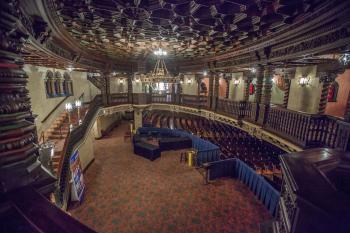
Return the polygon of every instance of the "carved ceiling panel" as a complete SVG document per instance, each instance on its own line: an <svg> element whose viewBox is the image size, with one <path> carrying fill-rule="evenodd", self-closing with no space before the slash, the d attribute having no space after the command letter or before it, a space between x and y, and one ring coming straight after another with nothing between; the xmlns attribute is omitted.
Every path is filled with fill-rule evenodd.
<svg viewBox="0 0 350 233"><path fill-rule="evenodd" d="M55 13L59 16L60 21L73 38L90 51L110 57L129 58L143 58L160 46L167 50L171 57L181 59L217 55L240 48L240 46L249 44L286 26L293 23L315 8L322 0L133 0L50 0L53 4Z"/></svg>

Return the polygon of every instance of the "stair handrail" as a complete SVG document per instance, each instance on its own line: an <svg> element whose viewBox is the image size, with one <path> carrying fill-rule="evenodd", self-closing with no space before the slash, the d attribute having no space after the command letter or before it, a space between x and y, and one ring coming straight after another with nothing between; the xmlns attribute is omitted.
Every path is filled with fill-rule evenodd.
<svg viewBox="0 0 350 233"><path fill-rule="evenodd" d="M70 173L69 164L70 156L76 148L79 143L86 135L86 134L92 126L97 115L102 105L100 95L96 95L91 103L88 111L81 125L78 126L71 131L66 139L65 144L66 144L63 151L57 175L58 181L58 187L55 193L55 197L56 205L62 209L66 210L67 208L69 194L69 186L71 174Z"/></svg>

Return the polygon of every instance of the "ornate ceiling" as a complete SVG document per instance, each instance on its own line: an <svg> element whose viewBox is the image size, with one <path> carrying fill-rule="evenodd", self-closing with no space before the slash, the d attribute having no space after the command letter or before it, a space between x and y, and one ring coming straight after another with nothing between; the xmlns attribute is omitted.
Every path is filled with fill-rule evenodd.
<svg viewBox="0 0 350 233"><path fill-rule="evenodd" d="M252 44L259 39L274 32L277 32L286 26L294 23L313 10L323 0L133 0L50 0L60 22L76 41L83 47L92 53L115 58L141 58L146 56L156 48L161 46L167 50L171 57L179 59L212 56L239 49L248 44Z"/></svg>

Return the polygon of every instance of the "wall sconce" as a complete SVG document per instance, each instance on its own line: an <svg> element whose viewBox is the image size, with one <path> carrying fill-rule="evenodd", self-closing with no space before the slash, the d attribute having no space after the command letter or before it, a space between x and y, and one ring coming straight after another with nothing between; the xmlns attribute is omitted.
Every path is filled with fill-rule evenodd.
<svg viewBox="0 0 350 233"><path fill-rule="evenodd" d="M252 67L254 68L250 68L250 70L252 73L256 73L256 68Z"/></svg>
<svg viewBox="0 0 350 233"><path fill-rule="evenodd" d="M124 83L124 80L123 79L119 79L119 83L122 84Z"/></svg>
<svg viewBox="0 0 350 233"><path fill-rule="evenodd" d="M207 71L203 71L203 75L206 76L207 75Z"/></svg>
<svg viewBox="0 0 350 233"><path fill-rule="evenodd" d="M140 79L135 79L135 82L138 83L140 82Z"/></svg>
<svg viewBox="0 0 350 233"><path fill-rule="evenodd" d="M183 80L180 80L180 84L183 84Z"/></svg>
<svg viewBox="0 0 350 233"><path fill-rule="evenodd" d="M71 66L70 66L66 68L68 69L67 70L70 72L71 72L75 69Z"/></svg>
<svg viewBox="0 0 350 233"><path fill-rule="evenodd" d="M339 61L343 66L347 66L350 62L350 53L345 53L339 57Z"/></svg>
<svg viewBox="0 0 350 233"><path fill-rule="evenodd" d="M310 77L306 76L301 76L298 83L299 83L299 85L303 87L309 85L310 79Z"/></svg>
<svg viewBox="0 0 350 233"><path fill-rule="evenodd" d="M239 79L235 79L233 82L234 85L237 86L240 84L240 80Z"/></svg>
<svg viewBox="0 0 350 233"><path fill-rule="evenodd" d="M191 84L192 83L192 79L188 79L187 82L187 84Z"/></svg>

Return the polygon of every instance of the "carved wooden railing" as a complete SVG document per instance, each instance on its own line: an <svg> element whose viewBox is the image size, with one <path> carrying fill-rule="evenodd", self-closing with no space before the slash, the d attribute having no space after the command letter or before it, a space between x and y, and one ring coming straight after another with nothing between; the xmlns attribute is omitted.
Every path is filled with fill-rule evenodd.
<svg viewBox="0 0 350 233"><path fill-rule="evenodd" d="M111 103L109 104L114 105L121 104L125 104L129 102L128 97L128 93L114 93L116 94L111 94Z"/></svg>
<svg viewBox="0 0 350 233"><path fill-rule="evenodd" d="M82 124L74 128L70 133L66 140L65 151L62 152L63 156L60 162L60 168L58 172L58 188L55 194L56 204L63 209L66 209L69 195L70 195L69 188L69 180L71 176L70 173L70 163L69 165L70 157L76 147L86 135L89 130L94 122L95 117L96 117L98 112L102 105L102 101L101 96L96 96L91 103L83 121L82 120Z"/></svg>
<svg viewBox="0 0 350 233"><path fill-rule="evenodd" d="M172 95L169 93L160 94L152 93L152 95L151 102L154 103L174 103L173 95Z"/></svg>
<svg viewBox="0 0 350 233"><path fill-rule="evenodd" d="M185 106L200 108L206 108L207 106L207 96L201 96L193 95L181 94L180 96L180 100L179 104Z"/></svg>
<svg viewBox="0 0 350 233"><path fill-rule="evenodd" d="M234 101L226 99L219 99L217 103L217 112L224 113L225 115L229 115L235 117L233 118L241 119L245 117L250 117L250 113L249 108L247 111L247 107L249 107L249 105L251 110L251 104L250 106L249 103L244 101Z"/></svg>
<svg viewBox="0 0 350 233"><path fill-rule="evenodd" d="M309 147L318 147L316 146L329 147L334 148L337 139L338 121L337 119L326 115L321 115L309 114L301 112L294 111L282 108L276 106L272 106L269 111L268 119L264 127L265 129L274 133L304 148Z"/></svg>

